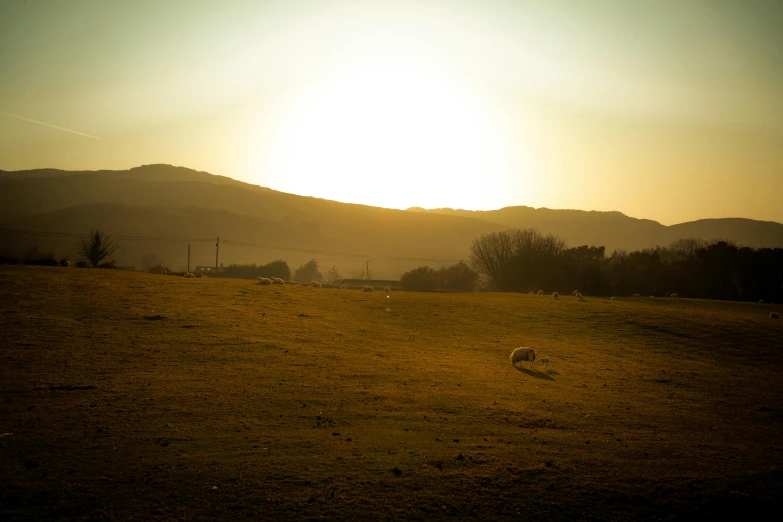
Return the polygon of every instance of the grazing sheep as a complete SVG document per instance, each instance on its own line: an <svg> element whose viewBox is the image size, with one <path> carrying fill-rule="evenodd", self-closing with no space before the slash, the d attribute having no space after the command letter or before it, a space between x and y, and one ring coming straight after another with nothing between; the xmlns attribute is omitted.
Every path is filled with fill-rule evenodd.
<svg viewBox="0 0 783 522"><path fill-rule="evenodd" d="M529 294L530 295L535 295L535 292L534 291L530 291Z"/></svg>
<svg viewBox="0 0 783 522"><path fill-rule="evenodd" d="M196 278L196 275L193 273L188 273L190 272L184 274L185 279L186 278Z"/></svg>
<svg viewBox="0 0 783 522"><path fill-rule="evenodd" d="M617 300L617 298L613 296L613 297L610 298L610 300Z"/></svg>
<svg viewBox="0 0 783 522"><path fill-rule="evenodd" d="M384 290L386 293L390 293L390 291L391 291L389 286L385 286L384 289Z"/></svg>
<svg viewBox="0 0 783 522"><path fill-rule="evenodd" d="M273 284L285 284L285 281L281 278L277 277L273 277L272 280Z"/></svg>
<svg viewBox="0 0 783 522"><path fill-rule="evenodd" d="M669 296L673 298L677 298L680 296L676 293L673 293Z"/></svg>
<svg viewBox="0 0 783 522"><path fill-rule="evenodd" d="M640 297L640 294L636 293L631 295L633 296L631 297Z"/></svg>
<svg viewBox="0 0 783 522"><path fill-rule="evenodd" d="M553 298L556 300L559 299L559 294L558 292L554 292L553 294Z"/></svg>
<svg viewBox="0 0 783 522"><path fill-rule="evenodd" d="M258 280L258 284L261 285L270 285L272 284L272 280L268 278L264 277L259 277Z"/></svg>
<svg viewBox="0 0 783 522"><path fill-rule="evenodd" d="M773 319L779 319L780 317L778 313L772 312L770 314L770 318Z"/></svg>
<svg viewBox="0 0 783 522"><path fill-rule="evenodd" d="M543 290L539 289L541 290L538 290L537 295L542 295L544 294Z"/></svg>
<svg viewBox="0 0 783 522"><path fill-rule="evenodd" d="M549 357L547 356L545 357L544 357L539 360L541 364L543 364L545 368L547 368L551 365L551 361Z"/></svg>
<svg viewBox="0 0 783 522"><path fill-rule="evenodd" d="M375 289L371 286L367 285L362 285L362 291L365 292L373 292L374 290Z"/></svg>
<svg viewBox="0 0 783 522"><path fill-rule="evenodd" d="M321 283L316 281L312 281L310 284L310 286L320 288L322 288L322 284Z"/></svg>
<svg viewBox="0 0 783 522"><path fill-rule="evenodd" d="M167 270L165 269L163 269L159 272L163 275L166 275L167 274Z"/></svg>
<svg viewBox="0 0 783 522"><path fill-rule="evenodd" d="M572 293L573 296L577 296L577 294L581 293L577 290L574 290Z"/></svg>
<svg viewBox="0 0 783 522"><path fill-rule="evenodd" d="M347 289L347 284L343 284L345 283L341 284L339 288L342 289Z"/></svg>
<svg viewBox="0 0 783 522"><path fill-rule="evenodd" d="M531 361L531 369L533 371L536 357L535 349L527 347L518 347L511 353L510 358L512 363L515 367L518 362L527 361Z"/></svg>
<svg viewBox="0 0 783 522"><path fill-rule="evenodd" d="M64 260L59 264L63 267L68 268L70 267L70 261L68 260Z"/></svg>
<svg viewBox="0 0 783 522"><path fill-rule="evenodd" d="M577 292L576 297L579 302L583 302L585 301L583 295L581 293Z"/></svg>

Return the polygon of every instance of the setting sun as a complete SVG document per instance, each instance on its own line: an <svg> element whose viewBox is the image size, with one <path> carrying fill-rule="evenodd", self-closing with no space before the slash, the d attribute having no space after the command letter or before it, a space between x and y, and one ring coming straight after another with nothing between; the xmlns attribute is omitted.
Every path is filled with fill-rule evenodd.
<svg viewBox="0 0 783 522"><path fill-rule="evenodd" d="M414 206L456 206L471 208L479 201L490 206L498 200L492 194L503 194L508 188L508 169L499 142L497 125L483 107L480 99L451 79L406 63L376 63L337 72L321 84L298 94L284 113L276 138L272 141L269 162L265 167L269 184L281 190L349 202L399 208Z"/></svg>

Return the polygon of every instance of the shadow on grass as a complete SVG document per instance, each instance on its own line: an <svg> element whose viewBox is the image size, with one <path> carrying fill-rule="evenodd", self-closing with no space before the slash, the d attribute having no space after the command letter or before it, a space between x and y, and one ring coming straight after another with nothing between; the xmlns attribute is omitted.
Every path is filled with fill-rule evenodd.
<svg viewBox="0 0 783 522"><path fill-rule="evenodd" d="M525 374L539 379L548 380L554 381L554 378L547 374L541 372L515 366L513 367L520 372Z"/></svg>

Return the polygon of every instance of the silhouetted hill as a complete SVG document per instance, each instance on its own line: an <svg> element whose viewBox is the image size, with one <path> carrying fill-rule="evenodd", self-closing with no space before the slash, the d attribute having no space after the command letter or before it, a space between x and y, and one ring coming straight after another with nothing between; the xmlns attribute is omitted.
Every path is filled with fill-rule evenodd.
<svg viewBox="0 0 783 522"><path fill-rule="evenodd" d="M750 246L783 246L783 224L742 219L703 220L666 227L654 221L632 218L618 212L539 209L521 206L489 211L413 208L405 211L338 202L284 193L203 172L165 165L149 165L122 171L97 171L73 172L51 169L10 172L0 171L0 227L51 232L83 233L96 226L111 234L191 239L220 237L224 240L284 247L290 250L245 247L230 243L221 244L222 262L264 262L278 258L287 259L293 268L315 256L325 269L334 264L348 277L369 257L378 277L395 277L402 271L421 264L439 265L434 259L455 260L467 257L471 241L480 234L512 227L532 227L561 236L571 245L593 244L628 250L667 244L680 237L725 238ZM187 258L180 244L172 242L146 242L125 240L118 256L121 263L140 265L142 256L158 255L159 260L173 265ZM1 234L0 248L16 251L36 244L42 250L53 249L57 255L72 253L75 240L40 236L26 237ZM193 256L198 264L214 264L214 242L193 242ZM333 254L302 252L310 249Z"/></svg>

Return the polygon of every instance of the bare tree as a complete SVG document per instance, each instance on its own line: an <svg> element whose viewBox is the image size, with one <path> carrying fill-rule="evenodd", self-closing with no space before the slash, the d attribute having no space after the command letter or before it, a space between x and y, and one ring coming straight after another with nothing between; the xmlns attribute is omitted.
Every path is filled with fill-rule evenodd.
<svg viewBox="0 0 783 522"><path fill-rule="evenodd" d="M679 257L683 260L691 260L695 258L698 251L705 248L708 244L708 242L702 239L696 238L682 238L672 242L669 246L669 250Z"/></svg>
<svg viewBox="0 0 783 522"><path fill-rule="evenodd" d="M341 279L342 279L341 275L339 273L336 268L336 265L332 265L334 266L327 272L327 278L328 282L332 283Z"/></svg>
<svg viewBox="0 0 783 522"><path fill-rule="evenodd" d="M473 268L480 274L495 281L512 257L522 256L532 253L539 255L556 256L562 255L567 249L566 243L556 235L550 234L543 234L532 228L516 229L484 234L474 241L471 247L470 261Z"/></svg>
<svg viewBox="0 0 783 522"><path fill-rule="evenodd" d="M100 230L92 229L87 237L80 238L77 244L77 254L89 262L93 267L97 267L106 259L113 255L119 247L118 241L110 237Z"/></svg>

